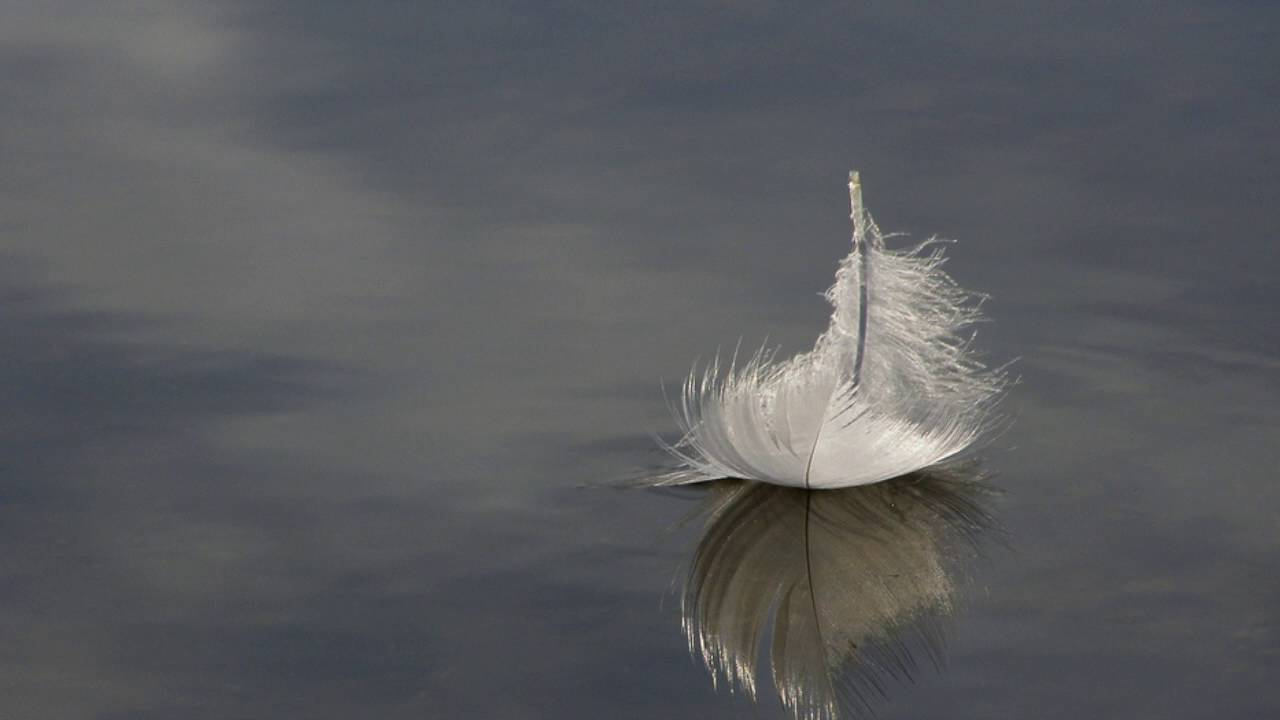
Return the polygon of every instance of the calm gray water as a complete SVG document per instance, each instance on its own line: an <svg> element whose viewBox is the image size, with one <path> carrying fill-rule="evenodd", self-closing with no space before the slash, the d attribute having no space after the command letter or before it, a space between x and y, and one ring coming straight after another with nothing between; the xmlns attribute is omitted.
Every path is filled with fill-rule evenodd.
<svg viewBox="0 0 1280 720"><path fill-rule="evenodd" d="M861 169L868 203L883 229L956 238L949 270L965 286L992 294L980 341L994 360L1017 359L1011 429L982 455L1000 493L990 510L1009 537L970 564L941 671L928 666L874 703L882 718L1256 718L1280 716L1280 313L1280 7L1268 2L1058 3L893 3L792 7L763 3L462 3L143 0L111 5L65 0L6 4L0 14L0 710L4 718L784 718L771 696L758 707L714 687L682 638L675 586L699 537L697 494L593 488L663 460L647 433L672 431L658 382L680 380L694 358L738 342L804 349L827 324L823 291L848 244L845 172Z"/></svg>

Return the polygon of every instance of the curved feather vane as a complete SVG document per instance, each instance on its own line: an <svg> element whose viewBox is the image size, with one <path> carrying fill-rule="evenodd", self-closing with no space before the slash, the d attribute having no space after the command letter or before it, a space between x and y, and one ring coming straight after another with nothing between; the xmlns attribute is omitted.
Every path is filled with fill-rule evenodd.
<svg viewBox="0 0 1280 720"><path fill-rule="evenodd" d="M842 708L869 715L874 699L885 694L888 680L909 681L917 667L917 652L936 668L942 661L945 622L952 609L955 585L950 562L977 554L980 534L996 526L983 504L991 491L974 464L931 469L872 486L816 491L736 480L712 482L705 506L706 527L693 555L682 597L683 628L692 652L701 658L716 679L756 699L762 646L766 646L772 679L780 700L793 717L809 720L834 720Z"/></svg>
<svg viewBox="0 0 1280 720"><path fill-rule="evenodd" d="M1007 383L1003 371L987 369L972 351L968 326L982 319L979 298L960 288L943 270L942 241L930 240L904 251L887 248L882 234L863 206L859 175L853 172L849 181L853 226L853 250L838 268L835 284L825 294L833 309L830 325L811 350L781 363L762 350L744 365L722 372L718 360L687 378L675 414L684 436L668 449L682 463L678 469L653 479L657 484L676 484L732 477L806 488L831 488L875 483L953 458L975 444L986 433L993 406Z"/></svg>

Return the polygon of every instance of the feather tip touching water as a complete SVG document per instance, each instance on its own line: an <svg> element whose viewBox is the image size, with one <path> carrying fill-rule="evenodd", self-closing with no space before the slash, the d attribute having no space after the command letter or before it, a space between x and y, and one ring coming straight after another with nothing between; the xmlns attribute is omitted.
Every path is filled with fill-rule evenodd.
<svg viewBox="0 0 1280 720"><path fill-rule="evenodd" d="M672 410L683 437L666 447L680 466L651 480L666 485L735 478L813 489L863 485L882 481L949 460L973 448L991 429L994 407L1008 383L1003 369L989 369L974 352L970 327L981 319L981 297L960 288L944 270L943 241L932 239L903 250L891 249L863 204L859 173L849 173L853 249L838 267L835 282L825 295L833 308L830 324L811 350L781 362L763 348L741 367L735 360L724 370L718 360L690 374Z"/></svg>

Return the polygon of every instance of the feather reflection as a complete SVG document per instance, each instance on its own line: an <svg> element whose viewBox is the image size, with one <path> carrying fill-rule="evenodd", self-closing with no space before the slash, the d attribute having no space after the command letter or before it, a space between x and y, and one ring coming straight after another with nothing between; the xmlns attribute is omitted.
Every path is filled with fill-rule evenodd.
<svg viewBox="0 0 1280 720"><path fill-rule="evenodd" d="M683 625L692 652L702 658L715 679L756 698L762 650L766 650L772 679L783 705L796 718L836 718L842 707L857 712L871 711L870 701L885 694L885 680L909 681L921 660L936 666L942 661L944 621L952 611L955 586L953 562L977 555L979 536L996 526L986 506L992 492L975 463L925 470L874 485L815 491L735 480L713 482L700 512L706 527L693 555L682 598Z"/></svg>

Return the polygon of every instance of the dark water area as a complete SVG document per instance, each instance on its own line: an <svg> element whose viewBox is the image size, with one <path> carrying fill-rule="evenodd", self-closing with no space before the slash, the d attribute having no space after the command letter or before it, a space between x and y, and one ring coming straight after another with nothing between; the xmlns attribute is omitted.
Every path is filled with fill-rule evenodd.
<svg viewBox="0 0 1280 720"><path fill-rule="evenodd" d="M994 491L981 507L1000 528L960 570L939 669L929 662L870 702L881 718L1280 717L1280 241L1280 6L1259 2L1086 4L873 3L865 6L703 2L632 6L603 3L143 2L108 7L78 2L8 3L0 12L0 718L672 718L787 717L764 677L759 707L714 685L682 634L679 593L704 532L699 513L713 490L647 491L608 486L665 460L650 435L675 429L661 393L720 346L807 348L828 321L822 293L849 244L845 173L860 169L868 205L884 230L956 238L947 270L965 287L991 294L978 344L1020 377L1004 405L1013 423L980 457Z"/></svg>

